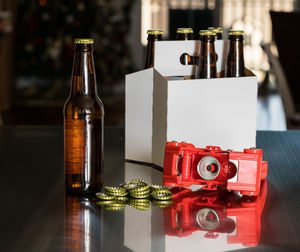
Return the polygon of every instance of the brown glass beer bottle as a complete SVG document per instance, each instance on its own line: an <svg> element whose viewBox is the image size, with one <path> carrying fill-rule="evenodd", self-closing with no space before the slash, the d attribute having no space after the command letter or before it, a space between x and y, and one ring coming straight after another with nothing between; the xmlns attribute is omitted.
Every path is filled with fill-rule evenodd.
<svg viewBox="0 0 300 252"><path fill-rule="evenodd" d="M93 56L93 39L74 39L75 51L70 94L64 106L64 157L65 179L66 192L69 194L88 194L100 191L102 184L103 148L103 130L104 110L103 105L97 94L97 90L96 79Z"/></svg>
<svg viewBox="0 0 300 252"><path fill-rule="evenodd" d="M163 31L159 29L154 29L152 30L148 30L147 32L148 36L147 40L148 40L146 52L145 69L150 68L152 68L154 65L154 61L155 43L157 41L161 41L162 39Z"/></svg>
<svg viewBox="0 0 300 252"><path fill-rule="evenodd" d="M216 34L214 32L207 30L200 30L199 34L201 39L200 50L199 60L195 76L196 79L203 78L215 78L217 77L216 72L216 56L214 44Z"/></svg>
<svg viewBox="0 0 300 252"><path fill-rule="evenodd" d="M192 28L177 28L176 35L176 40L192 40L194 39L194 35L193 30Z"/></svg>
<svg viewBox="0 0 300 252"><path fill-rule="evenodd" d="M222 40L223 38L223 29L219 27L215 28L217 27L210 27L207 29L216 33L216 39L218 40Z"/></svg>
<svg viewBox="0 0 300 252"><path fill-rule="evenodd" d="M227 59L226 72L226 77L240 77L245 76L244 62L243 47L244 36L244 32L240 30L230 30L228 34L229 42L230 40L229 46L229 50Z"/></svg>

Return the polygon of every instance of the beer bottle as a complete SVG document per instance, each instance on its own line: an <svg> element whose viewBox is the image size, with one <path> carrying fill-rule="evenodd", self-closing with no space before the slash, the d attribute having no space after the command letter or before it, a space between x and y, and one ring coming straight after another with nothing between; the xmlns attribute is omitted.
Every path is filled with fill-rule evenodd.
<svg viewBox="0 0 300 252"><path fill-rule="evenodd" d="M193 30L192 28L177 28L176 35L176 40L192 40L194 39L194 35ZM190 55L186 53L185 53L181 56L180 61L183 65L192 65L196 64L194 62L195 58L197 59L197 57Z"/></svg>
<svg viewBox="0 0 300 252"><path fill-rule="evenodd" d="M176 35L176 40L192 40L194 39L194 35L193 30L192 28L177 28Z"/></svg>
<svg viewBox="0 0 300 252"><path fill-rule="evenodd" d="M103 105L97 94L97 90L96 79L93 56L93 39L74 39L75 48L74 46L75 53L74 57L72 79L71 83L70 94L64 106L64 157L65 179L66 192L69 194L88 194L100 191L102 184L103 148L103 128L104 110Z"/></svg>
<svg viewBox="0 0 300 252"><path fill-rule="evenodd" d="M214 44L215 38L215 32L207 30L200 30L199 34L201 39L200 50L199 60L196 72L195 78L216 78L216 56Z"/></svg>
<svg viewBox="0 0 300 252"><path fill-rule="evenodd" d="M148 30L147 32L148 36L147 40L148 40L146 52L145 69L150 68L152 68L154 65L154 61L155 43L157 41L161 41L162 39L163 31L159 29L154 29L152 30Z"/></svg>
<svg viewBox="0 0 300 252"><path fill-rule="evenodd" d="M223 38L223 29L219 27L215 28L217 27L209 27L208 30L210 30L216 33L216 39L218 40L222 40Z"/></svg>
<svg viewBox="0 0 300 252"><path fill-rule="evenodd" d="M243 50L244 32L240 30L230 30L228 34L229 42L230 40L229 47L229 51L227 59L226 73L226 77L240 77L245 76L244 61Z"/></svg>

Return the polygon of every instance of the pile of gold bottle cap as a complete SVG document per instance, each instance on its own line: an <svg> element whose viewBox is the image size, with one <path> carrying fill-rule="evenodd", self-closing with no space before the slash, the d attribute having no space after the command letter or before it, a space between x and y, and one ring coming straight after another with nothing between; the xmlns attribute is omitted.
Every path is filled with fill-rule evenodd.
<svg viewBox="0 0 300 252"><path fill-rule="evenodd" d="M96 203L104 206L106 210L120 210L124 208L128 205L140 210L146 210L150 208L151 202L154 206L162 208L169 206L172 202L172 194L168 188L168 187L157 185L148 185L145 180L138 179L134 179L126 183L121 184L118 186L104 186L105 193L100 192L95 195L101 200Z"/></svg>

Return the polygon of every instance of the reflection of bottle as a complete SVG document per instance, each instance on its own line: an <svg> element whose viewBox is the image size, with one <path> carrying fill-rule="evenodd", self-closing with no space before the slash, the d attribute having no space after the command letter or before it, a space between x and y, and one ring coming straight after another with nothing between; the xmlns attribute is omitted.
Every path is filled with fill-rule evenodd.
<svg viewBox="0 0 300 252"><path fill-rule="evenodd" d="M154 65L154 61L155 43L157 41L161 41L162 39L162 37L163 31L159 29L155 30L148 30L147 32L148 36L147 40L148 40L146 52L145 69L150 68L152 68Z"/></svg>
<svg viewBox="0 0 300 252"><path fill-rule="evenodd" d="M230 30L228 34L229 42L230 40L228 56L227 60L226 77L240 77L245 76L244 62L243 47L244 36L244 32L239 30Z"/></svg>
<svg viewBox="0 0 300 252"><path fill-rule="evenodd" d="M96 251L101 251L102 245L102 233L101 224L102 222L100 209L96 209L91 203L89 199L85 198L80 198L73 196L66 196L65 199L64 229L64 243L65 251L81 251L85 252Z"/></svg>
<svg viewBox="0 0 300 252"><path fill-rule="evenodd" d="M193 40L194 36L193 29L191 28L177 28L176 35L176 40Z"/></svg>
<svg viewBox="0 0 300 252"><path fill-rule="evenodd" d="M103 105L97 94L97 90L93 56L93 39L75 39L75 52L72 79L70 95L65 104L64 109L64 146L65 174L66 192L72 194L79 194L92 193L101 190L102 182L101 171L102 173L103 145L103 124L104 112Z"/></svg>
<svg viewBox="0 0 300 252"><path fill-rule="evenodd" d="M215 33L211 31L205 30L201 30L199 33L201 41L201 45L199 59L195 78L199 79L200 78L205 78L207 79L212 78L216 78L216 56L214 44L215 38Z"/></svg>

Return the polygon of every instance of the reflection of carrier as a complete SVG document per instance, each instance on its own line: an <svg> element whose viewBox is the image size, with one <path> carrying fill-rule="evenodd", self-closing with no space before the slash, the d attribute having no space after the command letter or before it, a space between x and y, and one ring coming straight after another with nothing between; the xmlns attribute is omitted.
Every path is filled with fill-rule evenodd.
<svg viewBox="0 0 300 252"><path fill-rule="evenodd" d="M167 235L181 237L188 236L194 232L199 230L203 231L207 231L204 236L211 239L217 239L220 233L227 233L227 243L231 244L242 243L245 247L257 246L260 236L261 227L260 222L260 217L265 203L267 191L267 182L262 180L260 195L253 197L246 196L240 197L236 194L222 191L211 191L199 190L194 192L188 189L171 188L173 195L172 199L174 203L168 207L164 209L164 226Z"/></svg>
<svg viewBox="0 0 300 252"><path fill-rule="evenodd" d="M220 147L212 146L208 146L204 149L200 148L195 148L192 144L173 142L167 142L165 153L163 177L164 185L174 187L188 187L192 185L203 185L203 189L210 190L224 189L230 191L240 191L242 195L250 195L254 196L259 194L261 181L265 179L267 175L267 162L262 161L263 151L258 149L245 149L244 152L222 151Z"/></svg>

